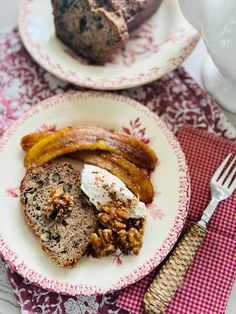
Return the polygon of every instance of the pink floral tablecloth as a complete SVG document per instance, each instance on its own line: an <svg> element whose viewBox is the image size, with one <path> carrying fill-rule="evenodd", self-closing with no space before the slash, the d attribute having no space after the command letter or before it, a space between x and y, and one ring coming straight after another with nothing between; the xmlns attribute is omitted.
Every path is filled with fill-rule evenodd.
<svg viewBox="0 0 236 314"><path fill-rule="evenodd" d="M231 126L218 106L194 81L185 71L182 67L168 74L160 80L144 86L119 92L139 101L161 117L161 118L175 134L183 124L188 124L193 126L230 139L235 139L235 129ZM0 34L0 136L24 112L32 106L44 99L53 95L75 88L75 87L54 77L49 73L45 71L33 61L22 45L17 29ZM14 272L7 264L6 266L7 273L13 290L16 296L21 308L24 313L66 313L70 314L81 313L120 313L129 313L117 307L117 300L119 292L107 295L99 296L81 297L64 296L44 290L34 285Z"/></svg>

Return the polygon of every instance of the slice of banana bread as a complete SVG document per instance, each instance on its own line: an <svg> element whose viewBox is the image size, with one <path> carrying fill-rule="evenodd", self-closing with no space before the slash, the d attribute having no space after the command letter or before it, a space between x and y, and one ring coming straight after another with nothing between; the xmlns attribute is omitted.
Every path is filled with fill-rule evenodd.
<svg viewBox="0 0 236 314"><path fill-rule="evenodd" d="M89 235L95 230L97 222L96 213L95 209L80 188L80 172L74 169L69 163L61 162L46 164L41 167L28 169L22 181L20 189L20 198L25 219L32 228L34 232L40 239L41 246L55 263L59 266L68 267L73 267L80 259L86 250L89 244Z"/></svg>
<svg viewBox="0 0 236 314"><path fill-rule="evenodd" d="M128 29L121 12L115 12L109 11L102 7L98 7L95 1L89 0L68 1L52 0L54 19L57 36L68 46L80 55L93 62L99 64L105 63L109 56L125 42L128 38Z"/></svg>
<svg viewBox="0 0 236 314"><path fill-rule="evenodd" d="M129 39L129 32L136 28L154 13L159 6L162 0L74 0L51 0L53 9L55 27L57 36L64 43L80 55L94 63L99 64L103 64L108 61L113 52L123 45Z"/></svg>

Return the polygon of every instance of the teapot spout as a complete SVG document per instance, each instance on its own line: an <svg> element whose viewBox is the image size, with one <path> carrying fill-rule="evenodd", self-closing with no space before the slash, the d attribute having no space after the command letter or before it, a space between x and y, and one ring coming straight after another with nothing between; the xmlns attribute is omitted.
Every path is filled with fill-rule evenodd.
<svg viewBox="0 0 236 314"><path fill-rule="evenodd" d="M191 25L201 33L202 25L204 19L206 2L208 1L204 0L179 0L179 2L182 12L187 20L189 21Z"/></svg>

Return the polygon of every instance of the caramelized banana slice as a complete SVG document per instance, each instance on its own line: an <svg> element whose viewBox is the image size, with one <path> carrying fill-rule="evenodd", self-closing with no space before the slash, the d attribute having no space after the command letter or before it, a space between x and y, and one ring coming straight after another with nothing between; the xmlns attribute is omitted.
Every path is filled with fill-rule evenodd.
<svg viewBox="0 0 236 314"><path fill-rule="evenodd" d="M23 150L26 151L27 151L33 146L41 140L52 134L54 132L45 131L43 132L38 132L30 133L22 137L21 140L20 144Z"/></svg>
<svg viewBox="0 0 236 314"><path fill-rule="evenodd" d="M150 149L147 145L135 138L120 132L100 127L92 126L79 126L75 127L68 127L55 132L36 143L27 153L25 159L25 166L29 167L41 165L52 160L57 157L77 151L86 150L101 150L113 152L127 159L137 165L148 169L153 170L157 162L157 158L153 150Z"/></svg>
<svg viewBox="0 0 236 314"><path fill-rule="evenodd" d="M103 152L104 153L97 152L83 151L79 151L69 155L72 157L80 160L86 163L101 167L107 170L116 176L120 178L131 191L143 202L148 203L152 201L153 195L153 187L150 181L144 173L136 166L127 160L120 156L111 153Z"/></svg>
<svg viewBox="0 0 236 314"><path fill-rule="evenodd" d="M79 159L86 163L95 165L105 169L109 171L113 174L120 178L133 193L142 201L146 203L151 202L153 195L153 187L150 181L144 173L144 172L127 160L120 156L116 155L112 153L97 151L79 151L68 155L72 158ZM25 136L21 140L21 146L23 150L27 151L35 144L52 133L53 132L43 132L31 133Z"/></svg>

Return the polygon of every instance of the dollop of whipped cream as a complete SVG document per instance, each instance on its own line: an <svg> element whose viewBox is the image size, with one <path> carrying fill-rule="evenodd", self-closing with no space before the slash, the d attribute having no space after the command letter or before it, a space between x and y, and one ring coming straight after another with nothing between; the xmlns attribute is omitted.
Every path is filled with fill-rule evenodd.
<svg viewBox="0 0 236 314"><path fill-rule="evenodd" d="M85 165L81 173L81 187L82 191L86 194L92 204L99 210L100 210L102 206L110 203L114 203L118 206L123 206L130 210L132 218L137 218L144 217L146 213L146 207L144 203L139 201L137 197L132 193L120 179L112 174L106 170L96 166L89 165Z"/></svg>

